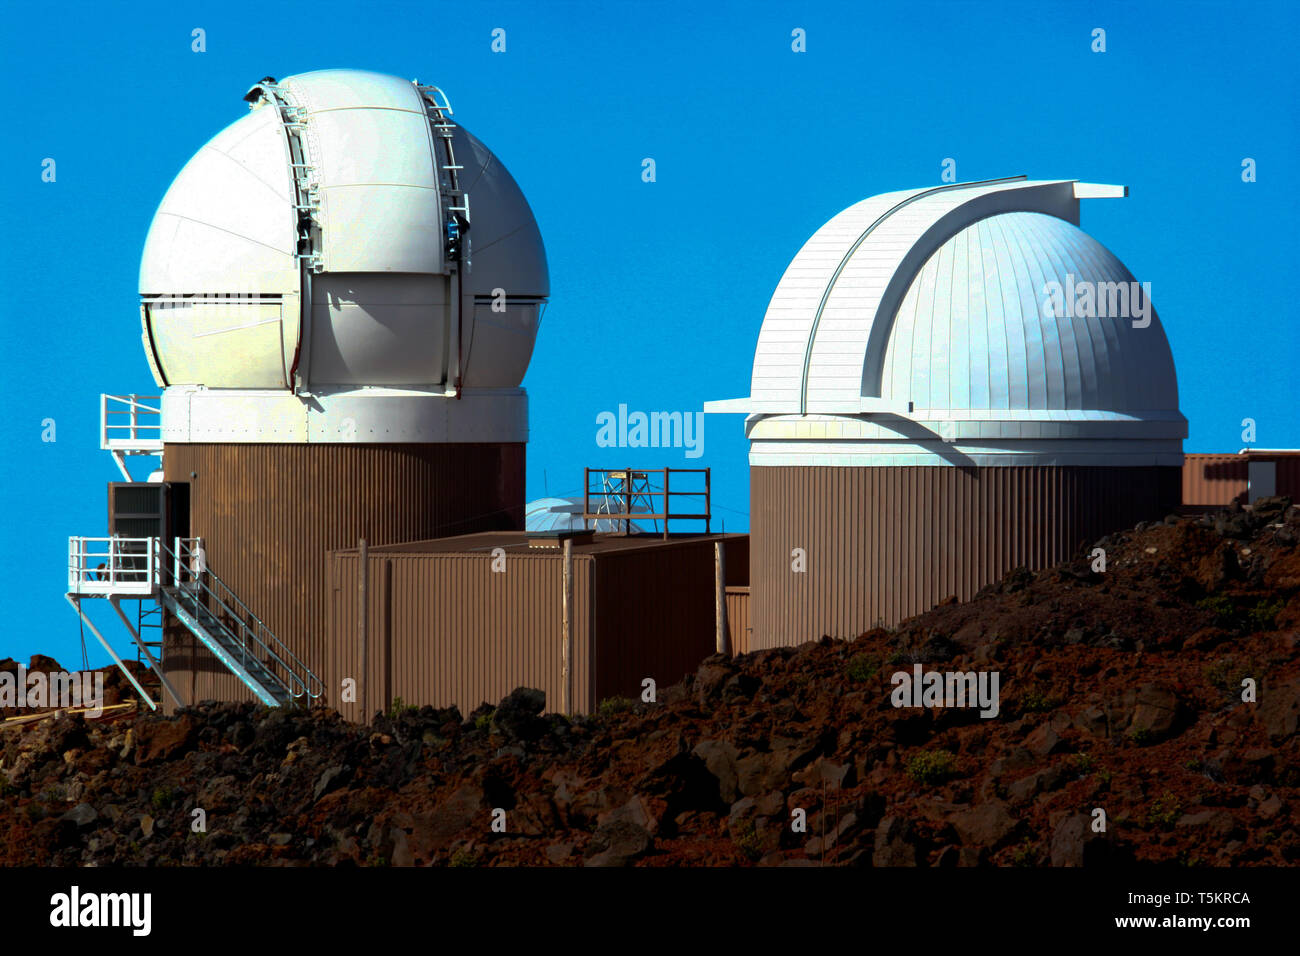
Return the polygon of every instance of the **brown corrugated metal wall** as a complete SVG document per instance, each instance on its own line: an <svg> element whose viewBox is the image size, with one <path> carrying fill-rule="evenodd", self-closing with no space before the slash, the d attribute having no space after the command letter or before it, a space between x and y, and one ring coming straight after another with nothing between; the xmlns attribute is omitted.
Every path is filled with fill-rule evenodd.
<svg viewBox="0 0 1300 956"><path fill-rule="evenodd" d="M660 689L676 682L716 650L715 563L713 540L707 539L594 555L596 579L594 614L596 640L593 647L593 703L612 696L639 697L643 679L652 678Z"/></svg>
<svg viewBox="0 0 1300 956"><path fill-rule="evenodd" d="M1231 503L1234 498L1244 503L1247 495L1248 473L1246 457L1233 454L1186 454L1182 474L1182 503L1188 507L1222 507Z"/></svg>
<svg viewBox="0 0 1300 956"><path fill-rule="evenodd" d="M371 552L368 561L367 712L389 709L398 696L407 705L459 706L466 715L483 701L494 705L514 688L527 685L545 691L548 709L561 709L563 555L558 550L509 549L504 572L493 572L491 552ZM614 696L639 697L644 677L653 678L660 689L677 681L715 650L713 537L573 555L573 607L572 712L590 712L603 700ZM359 676L357 553L331 554L331 605L329 650L324 668L329 703L351 720L359 717L358 707L338 699L343 678ZM745 536L725 538L729 564L734 560L747 573Z"/></svg>
<svg viewBox="0 0 1300 956"><path fill-rule="evenodd" d="M519 685L546 690L549 707L560 707L562 626L562 559L553 554L508 553L505 572L493 572L491 553L376 553L370 554L367 608L368 712L388 710L399 697L407 705L459 706L466 715L482 702L494 704ZM361 678L359 663L357 553L332 554L330 643L324 666L328 703L352 721L360 718L359 702L345 703L339 697L344 678ZM573 681L575 709L587 709L590 703L589 642L591 560L575 555L573 587L575 611Z"/></svg>
<svg viewBox="0 0 1300 956"><path fill-rule="evenodd" d="M1079 545L1142 520L1162 517L1178 508L1180 468L1022 467L963 469L949 467L751 467L752 629L751 649L801 643L822 636L853 637L879 622L889 626L928 609L950 594L964 600L1018 565L1040 568L1069 557ZM792 552L797 547L806 552L806 572L792 571Z"/></svg>
<svg viewBox="0 0 1300 956"><path fill-rule="evenodd" d="M362 536L373 544L397 543L446 535L522 528L525 460L524 444L319 444L309 445L207 444L167 444L164 456L165 481L190 482L190 535L203 537L209 567L319 676L326 654L328 583L327 551L355 546ZM252 695L208 652L173 621L164 642L164 667L189 699L245 700Z"/></svg>
<svg viewBox="0 0 1300 956"><path fill-rule="evenodd" d="M750 610L750 588L746 586L727 586L726 591L726 599L728 631L732 656L747 653L752 649L752 630Z"/></svg>
<svg viewBox="0 0 1300 956"><path fill-rule="evenodd" d="M1296 499L1300 499L1300 455L1288 455L1275 458L1276 466L1276 493Z"/></svg>
<svg viewBox="0 0 1300 956"><path fill-rule="evenodd" d="M1277 494L1300 499L1300 454L1281 454L1271 455L1266 452L1251 452L1247 455L1237 454L1186 454L1182 476L1182 500L1185 508L1217 508L1226 506L1235 500L1243 504L1247 503L1249 492L1249 461L1275 463L1275 490Z"/></svg>

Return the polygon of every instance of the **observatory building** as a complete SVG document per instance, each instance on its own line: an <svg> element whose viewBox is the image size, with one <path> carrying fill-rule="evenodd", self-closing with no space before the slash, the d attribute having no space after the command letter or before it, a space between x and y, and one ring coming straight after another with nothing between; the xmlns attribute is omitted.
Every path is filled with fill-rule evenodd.
<svg viewBox="0 0 1300 956"><path fill-rule="evenodd" d="M150 706L172 708L207 699L329 705L359 720L396 702L469 708L523 686L542 689L553 709L587 711L608 697L641 693L646 681L670 683L727 642L724 602L749 571L745 535L710 534L708 469L586 468L583 497L545 505L556 526L523 530L528 401L522 386L549 291L546 255L530 206L498 158L458 123L439 89L367 71L333 70L261 81L245 94L249 111L201 148L168 189L147 235L140 274L142 343L162 396L103 396L101 440L127 480L109 485L109 537L70 537L67 598ZM86 598L107 598L162 685L163 701L154 703L86 613ZM126 465L129 455L162 455L162 468L140 482ZM703 522L703 534L681 533L682 522Z"/></svg>
<svg viewBox="0 0 1300 956"><path fill-rule="evenodd" d="M1068 181L1029 181L1023 177L882 194L856 203L819 228L790 263L773 294L759 334L748 398L706 404L707 412L745 412L751 480L751 648L800 643L824 634L843 638L923 612L950 595L965 599L1019 565L1037 568L1068 558L1086 541L1179 508L1186 419L1180 414L1174 363L1160 320L1124 263L1078 227L1080 199L1125 196L1127 189Z"/></svg>
<svg viewBox="0 0 1300 956"><path fill-rule="evenodd" d="M387 543L523 527L527 397L521 386L550 287L545 251L532 211L511 175L489 149L458 123L440 90L391 76L352 70L330 70L262 81L245 94L249 110L200 149L168 188L147 235L140 272L142 343L161 396L160 426L151 441L137 442L139 403L131 399L129 436L104 441L126 452L162 452L162 481L189 500L169 508L185 522L162 536L164 547L177 534L203 542L203 565L220 573L227 608L251 609L256 623L285 644L275 650L304 681L317 680L306 663L323 660L328 604L326 553L365 540ZM241 679L182 628L170 626L164 642L165 670L186 700L244 696ZM160 555L184 564L195 555Z"/></svg>
<svg viewBox="0 0 1300 956"><path fill-rule="evenodd" d="M386 542L522 527L528 416L523 380L550 285L539 228L524 196L499 159L457 122L441 92L390 75L332 69L260 83L246 94L250 111L201 148L168 189L147 236L140 275L143 344L162 396L164 480L190 483L190 535L205 541L208 562L276 635L302 635L294 654L307 661L321 660L326 627L325 553L364 539ZM238 687L232 674L216 667L199 669L215 683L194 689L198 697L225 698ZM207 653L179 629L175 637L201 658ZM169 667L184 654L168 646Z"/></svg>

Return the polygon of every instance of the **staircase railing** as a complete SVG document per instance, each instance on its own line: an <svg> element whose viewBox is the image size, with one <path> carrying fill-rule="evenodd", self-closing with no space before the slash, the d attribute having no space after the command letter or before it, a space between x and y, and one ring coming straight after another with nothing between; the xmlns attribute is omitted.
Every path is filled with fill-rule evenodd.
<svg viewBox="0 0 1300 956"><path fill-rule="evenodd" d="M162 543L163 560L171 563L176 596L182 603L205 608L226 630L241 656L241 666L251 658L265 667L294 700L308 705L323 694L323 683L238 597L222 580L204 566L200 556L199 539L175 538L170 546Z"/></svg>

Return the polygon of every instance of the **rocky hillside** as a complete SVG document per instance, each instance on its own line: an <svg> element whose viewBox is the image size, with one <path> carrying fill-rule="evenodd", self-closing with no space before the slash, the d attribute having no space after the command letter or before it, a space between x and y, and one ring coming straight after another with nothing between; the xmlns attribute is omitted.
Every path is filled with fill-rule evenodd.
<svg viewBox="0 0 1300 956"><path fill-rule="evenodd" d="M1300 510L1279 499L1198 520L1172 518L1105 539L1106 571L1097 573L1088 557L1039 573L1015 572L966 603L946 603L898 628L729 659L713 657L651 704L611 699L589 718L544 715L541 694L521 688L492 708L401 710L358 728L329 713L270 712L247 705L201 706L170 720L149 716L96 724L74 715L7 730L0 738L0 864L114 864L589 865L1089 865L1172 862L1188 865L1283 865L1300 863L1300 552ZM985 720L973 709L899 709L890 704L891 674L920 662L925 670L998 671L1001 712ZM1245 679L1256 682L1256 700L1242 701ZM1097 809L1105 812L1106 832L1093 832ZM200 808L207 830L193 831Z"/></svg>

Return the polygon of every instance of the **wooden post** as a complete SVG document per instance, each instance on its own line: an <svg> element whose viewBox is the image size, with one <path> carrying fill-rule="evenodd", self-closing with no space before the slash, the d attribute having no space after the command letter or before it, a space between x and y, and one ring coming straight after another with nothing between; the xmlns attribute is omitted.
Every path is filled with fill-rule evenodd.
<svg viewBox="0 0 1300 956"><path fill-rule="evenodd" d="M573 599L572 578L572 540L566 537L563 541L562 577L563 581L562 606L561 690L561 713L568 715L571 711L572 606Z"/></svg>
<svg viewBox="0 0 1300 956"><path fill-rule="evenodd" d="M386 712L391 710L393 701L392 688L392 564L391 560L384 560L381 587L381 633L380 637L383 657L383 665L382 678L383 688L380 706Z"/></svg>
<svg viewBox="0 0 1300 956"><path fill-rule="evenodd" d="M715 555L715 607L716 629L715 641L717 653L730 655L729 639L726 606L725 579L725 550L723 541L715 541L714 545Z"/></svg>
<svg viewBox="0 0 1300 956"><path fill-rule="evenodd" d="M358 610L359 658L358 696L361 723L369 723L367 686L368 658L367 613L368 567L368 552L366 539L362 538L359 542L358 587Z"/></svg>
<svg viewBox="0 0 1300 956"><path fill-rule="evenodd" d="M705 521L705 530L706 534L710 532L711 510L711 468L704 469L705 475L705 495L706 503L705 512L706 516Z"/></svg>
<svg viewBox="0 0 1300 956"><path fill-rule="evenodd" d="M664 470L664 491L663 496L664 532L663 537L665 541L669 538L669 516L671 512L670 501L670 477L671 469L666 467Z"/></svg>

